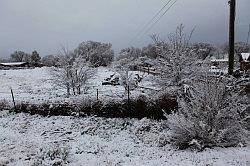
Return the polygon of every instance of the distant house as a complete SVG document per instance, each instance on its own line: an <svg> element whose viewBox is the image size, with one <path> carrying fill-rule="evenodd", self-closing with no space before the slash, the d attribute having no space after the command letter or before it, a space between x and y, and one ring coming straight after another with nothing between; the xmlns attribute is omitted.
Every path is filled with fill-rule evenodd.
<svg viewBox="0 0 250 166"><path fill-rule="evenodd" d="M214 56L211 60L211 64L210 64L211 66L209 70L210 73L217 75L223 75L228 73L228 62L229 64L228 56L224 56L224 58L218 59L217 60ZM235 65L237 61L235 59L234 63L235 61Z"/></svg>
<svg viewBox="0 0 250 166"><path fill-rule="evenodd" d="M250 53L241 53L240 56L240 60L239 58L240 64L240 70L242 71L246 71L250 69Z"/></svg>
<svg viewBox="0 0 250 166"><path fill-rule="evenodd" d="M25 62L12 62L8 63L0 63L0 69L13 69L22 68L29 67L29 63Z"/></svg>

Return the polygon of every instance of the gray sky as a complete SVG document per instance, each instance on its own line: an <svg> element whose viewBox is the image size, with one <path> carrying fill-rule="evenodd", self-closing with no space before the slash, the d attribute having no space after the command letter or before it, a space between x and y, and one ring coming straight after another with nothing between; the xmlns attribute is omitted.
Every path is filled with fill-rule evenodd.
<svg viewBox="0 0 250 166"><path fill-rule="evenodd" d="M26 52L30 52L36 50L42 55L57 53L61 43L71 49L75 48L81 41L91 40L105 42L109 42L113 44L113 48L117 51L128 46L132 45L140 47L151 42L149 35L155 33L165 36L169 33L173 31L178 24L183 23L188 33L196 25L196 29L192 40L199 41L217 43L225 42L228 37L228 9L227 0L179 0L174 6L151 31L140 37L132 43L130 42L134 37L162 6L168 0L0 0L0 57L6 57L16 50L22 50ZM236 24L237 32L236 40L246 41L249 22L250 24L250 0L238 0Z"/></svg>

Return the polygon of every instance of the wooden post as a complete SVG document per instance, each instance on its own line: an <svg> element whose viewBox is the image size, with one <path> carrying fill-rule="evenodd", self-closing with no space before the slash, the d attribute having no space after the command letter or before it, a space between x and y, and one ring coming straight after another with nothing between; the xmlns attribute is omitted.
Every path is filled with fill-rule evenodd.
<svg viewBox="0 0 250 166"><path fill-rule="evenodd" d="M97 88L97 100L99 100L99 93Z"/></svg>
<svg viewBox="0 0 250 166"><path fill-rule="evenodd" d="M13 92L12 88L10 88L12 97L13 104L14 106L15 111L16 110L16 106Z"/></svg>
<svg viewBox="0 0 250 166"><path fill-rule="evenodd" d="M235 12L236 0L231 0L229 1L230 9L230 13L229 30L229 62L228 71L229 75L232 75L233 74L234 66L234 54L235 50L234 48L235 42L234 44L235 40L235 14L236 14Z"/></svg>
<svg viewBox="0 0 250 166"><path fill-rule="evenodd" d="M248 34L246 44L248 44L250 35L250 23L249 25Z"/></svg>
<svg viewBox="0 0 250 166"><path fill-rule="evenodd" d="M130 111L130 89L128 84L127 89L127 95L128 99L127 97L128 102L127 100L128 104L127 102L128 106L128 110Z"/></svg>

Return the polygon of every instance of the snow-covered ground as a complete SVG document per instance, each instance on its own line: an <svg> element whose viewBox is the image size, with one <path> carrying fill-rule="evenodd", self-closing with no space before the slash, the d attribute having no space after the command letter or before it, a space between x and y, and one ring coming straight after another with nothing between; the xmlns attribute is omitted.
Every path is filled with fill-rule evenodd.
<svg viewBox="0 0 250 166"><path fill-rule="evenodd" d="M40 68L29 69L11 70L0 70L0 100L12 101L10 89L11 88L13 89L14 95L16 101L26 102L41 103L51 101L49 102L61 101L65 100L66 89L61 87L55 86L54 80L51 74L51 69L47 67ZM90 79L87 85L89 89L86 94L84 94L75 97L71 96L72 99L92 98L96 98L97 90L99 90L99 97L103 99L121 99L124 95L124 87L120 86L102 85L102 82L111 75L115 73L115 72L108 68L103 67L99 67L94 77ZM138 74L144 77L139 85L141 87L131 92L131 96L137 96L141 94L148 95L158 89L155 85L153 76L142 73L137 72L133 72L133 74Z"/></svg>
<svg viewBox="0 0 250 166"><path fill-rule="evenodd" d="M43 117L36 115L32 116L27 114L14 114L7 111L0 111L0 165L51 165L55 163L63 163L66 165L72 165L76 166L85 165L106 165L110 166L129 165L172 165L174 166L179 165L183 166L194 165L215 165L219 166L230 165L250 166L250 147L236 148L221 148L207 149L203 152L181 151L171 148L170 145L161 146L168 140L168 132L165 121L158 122L146 119L139 120L133 119L111 119L88 117L89 118L66 117Z"/></svg>
<svg viewBox="0 0 250 166"><path fill-rule="evenodd" d="M206 149L202 152L193 152L189 150L183 151L175 150L169 143L169 132L165 121L155 121L147 119L138 120L136 119L114 119L91 117L84 118L56 116L58 117L42 117L38 115L20 114L9 113L8 111L0 111L0 166L3 165L60 165L60 164L77 166L84 165L144 165L179 165L183 166L194 165L250 165L250 147L236 148L222 148ZM50 73L51 69L46 67L40 68L16 70L0 70L0 100L12 101L10 90L12 87L16 102L28 102L37 103L65 101L65 89L55 86L54 81ZM99 99L121 99L124 94L124 87L121 86L101 85L104 80L115 72L108 68L100 67L94 77L88 81L88 85L89 89L86 94L78 96L73 96L69 99L75 100L85 98L96 98L96 90L99 89ZM136 89L131 92L131 96L136 96L141 94L148 95L160 89L154 81L154 76L136 72L132 74L138 74L144 78L139 85L140 88Z"/></svg>

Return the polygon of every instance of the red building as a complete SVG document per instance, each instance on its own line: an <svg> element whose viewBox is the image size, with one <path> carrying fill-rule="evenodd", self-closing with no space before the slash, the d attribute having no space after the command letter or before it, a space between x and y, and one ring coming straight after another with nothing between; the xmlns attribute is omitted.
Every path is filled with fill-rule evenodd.
<svg viewBox="0 0 250 166"><path fill-rule="evenodd" d="M239 58L240 64L240 70L242 71L246 71L250 69L250 53L241 53L240 56L240 60Z"/></svg>

